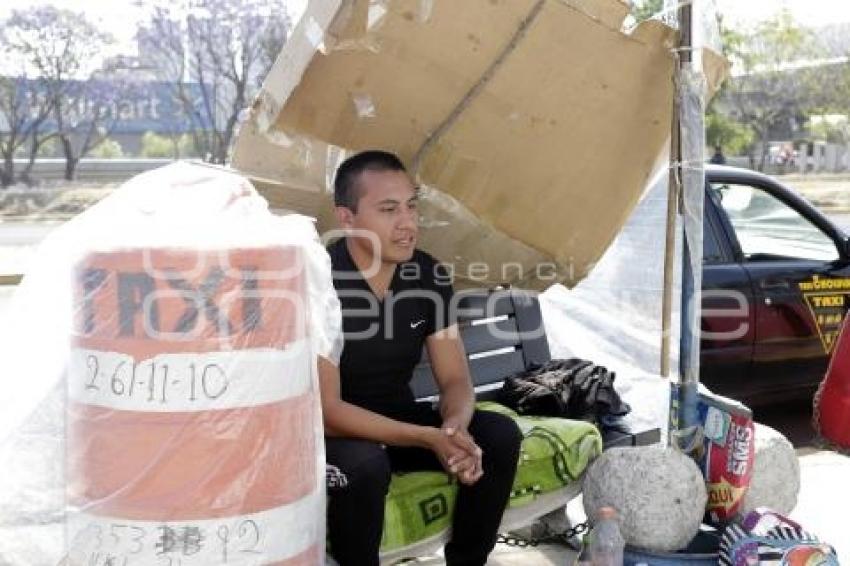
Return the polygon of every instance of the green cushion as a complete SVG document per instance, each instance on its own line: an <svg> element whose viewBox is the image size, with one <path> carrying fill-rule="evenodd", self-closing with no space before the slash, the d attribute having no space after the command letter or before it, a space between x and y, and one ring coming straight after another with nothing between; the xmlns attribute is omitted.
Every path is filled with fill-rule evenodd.
<svg viewBox="0 0 850 566"><path fill-rule="evenodd" d="M602 438L595 426L587 422L556 418L520 416L506 407L490 402L477 403L478 409L501 413L513 417L523 434L520 459L509 503L509 507L518 507L530 503L539 495L557 490L576 480L590 463L602 450ZM449 528L457 489L446 473L427 471L393 475L385 505L385 518L381 551L389 551L411 545L441 533Z"/></svg>

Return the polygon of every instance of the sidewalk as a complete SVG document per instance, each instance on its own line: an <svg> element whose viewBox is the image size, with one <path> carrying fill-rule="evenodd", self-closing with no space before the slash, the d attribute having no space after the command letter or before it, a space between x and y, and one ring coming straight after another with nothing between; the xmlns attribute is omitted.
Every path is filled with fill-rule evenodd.
<svg viewBox="0 0 850 566"><path fill-rule="evenodd" d="M842 563L850 563L850 490L847 485L850 478L850 457L829 451L806 448L796 450L800 459L801 475L801 489L798 499L798 503L791 517L799 522L808 530L834 546Z"/></svg>
<svg viewBox="0 0 850 566"><path fill-rule="evenodd" d="M801 487L797 506L790 516L808 530L833 546L842 562L850 562L850 489L846 486L850 478L850 457L829 451L806 447L797 449L801 472ZM566 547L557 545L542 545L536 548L518 548L498 545L488 562L488 566L503 566L548 565L571 566L575 558L575 553ZM430 566L445 565L444 561L438 557L421 558L411 564ZM570 506L570 515L574 516L581 511L574 501Z"/></svg>
<svg viewBox="0 0 850 566"><path fill-rule="evenodd" d="M544 545L534 548L522 548L510 547L499 544L496 548L487 562L487 566L572 566L576 554L563 546L557 545ZM405 564L420 566L440 566L445 565L445 561L439 557L429 557L419 559Z"/></svg>

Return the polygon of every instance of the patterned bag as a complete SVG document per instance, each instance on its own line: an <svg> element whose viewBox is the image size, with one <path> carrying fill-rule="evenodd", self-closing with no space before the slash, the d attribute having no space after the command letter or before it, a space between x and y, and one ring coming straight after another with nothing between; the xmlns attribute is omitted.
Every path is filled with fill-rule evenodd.
<svg viewBox="0 0 850 566"><path fill-rule="evenodd" d="M817 537L805 531L796 523L779 514L760 508L748 514L741 525L731 524L726 528L721 538L719 563L723 566L839 566L835 551L832 547L819 541Z"/></svg>

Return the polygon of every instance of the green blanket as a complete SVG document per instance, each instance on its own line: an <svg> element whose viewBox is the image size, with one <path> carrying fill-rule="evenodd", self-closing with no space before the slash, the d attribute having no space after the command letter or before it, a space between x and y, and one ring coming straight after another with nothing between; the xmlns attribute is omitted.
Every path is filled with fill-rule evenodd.
<svg viewBox="0 0 850 566"><path fill-rule="evenodd" d="M530 503L539 495L557 490L576 480L590 463L602 450L602 440L597 428L588 422L554 418L520 416L506 407L490 402L482 402L477 405L478 409L493 411L510 416L516 421L524 436L521 448L520 460L509 503L509 507L518 507ZM381 551L388 551L411 545L439 534L449 528L457 489L445 473L428 471L393 475L385 507L385 519Z"/></svg>

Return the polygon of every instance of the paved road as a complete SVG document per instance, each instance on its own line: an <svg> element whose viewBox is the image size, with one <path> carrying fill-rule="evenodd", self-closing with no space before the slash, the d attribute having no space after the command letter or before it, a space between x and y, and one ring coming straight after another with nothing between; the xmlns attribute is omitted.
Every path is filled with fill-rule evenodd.
<svg viewBox="0 0 850 566"><path fill-rule="evenodd" d="M26 265L34 256L40 242L54 229L61 223L55 222L0 222L0 275L19 274L26 271Z"/></svg>
<svg viewBox="0 0 850 566"><path fill-rule="evenodd" d="M40 242L59 224L57 223L23 222L6 223L0 221L0 276L5 275L20 274L26 271L26 266L33 258ZM0 285L0 324L3 320L6 308L14 291L14 287L6 285Z"/></svg>
<svg viewBox="0 0 850 566"><path fill-rule="evenodd" d="M2 222L0 225L0 245L29 245L40 242L49 232L59 224L58 222Z"/></svg>

